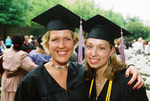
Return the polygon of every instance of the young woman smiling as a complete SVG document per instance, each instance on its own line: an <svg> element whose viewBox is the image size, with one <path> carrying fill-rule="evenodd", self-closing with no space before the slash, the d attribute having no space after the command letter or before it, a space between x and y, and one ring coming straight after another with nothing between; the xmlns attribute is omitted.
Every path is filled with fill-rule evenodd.
<svg viewBox="0 0 150 101"><path fill-rule="evenodd" d="M131 85L129 87L128 83L131 77L131 75L127 78L125 77L126 67L125 63L124 63L120 60L118 60L115 50L114 43L114 39L120 37L121 35L120 36L121 27L120 27L107 19L100 15L96 15L83 23L83 29L89 33L86 40L85 45L85 52L86 68L88 75L86 79L88 80L89 84L89 100L92 101L148 101L148 99L146 95L146 92L144 87L138 88L140 90L134 89L133 90L135 82ZM123 29L124 35L126 35L130 34L130 33Z"/></svg>

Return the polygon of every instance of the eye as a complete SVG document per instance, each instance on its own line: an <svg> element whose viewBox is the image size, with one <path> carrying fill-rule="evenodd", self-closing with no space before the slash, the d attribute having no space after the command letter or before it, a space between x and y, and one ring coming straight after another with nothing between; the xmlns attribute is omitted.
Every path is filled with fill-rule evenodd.
<svg viewBox="0 0 150 101"><path fill-rule="evenodd" d="M104 50L106 48L102 47L99 47L100 50Z"/></svg>
<svg viewBox="0 0 150 101"><path fill-rule="evenodd" d="M85 46L88 48L92 48L92 46L90 45Z"/></svg>
<svg viewBox="0 0 150 101"><path fill-rule="evenodd" d="M65 40L72 40L69 38L65 38Z"/></svg>
<svg viewBox="0 0 150 101"><path fill-rule="evenodd" d="M52 39L52 41L57 41L59 39Z"/></svg>

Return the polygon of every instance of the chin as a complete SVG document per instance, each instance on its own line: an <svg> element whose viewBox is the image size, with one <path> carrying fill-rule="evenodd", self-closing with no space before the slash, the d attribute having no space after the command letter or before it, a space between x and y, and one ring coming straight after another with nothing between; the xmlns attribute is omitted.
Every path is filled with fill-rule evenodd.
<svg viewBox="0 0 150 101"><path fill-rule="evenodd" d="M89 64L91 68L95 68L93 69L99 68L99 66L95 64Z"/></svg>

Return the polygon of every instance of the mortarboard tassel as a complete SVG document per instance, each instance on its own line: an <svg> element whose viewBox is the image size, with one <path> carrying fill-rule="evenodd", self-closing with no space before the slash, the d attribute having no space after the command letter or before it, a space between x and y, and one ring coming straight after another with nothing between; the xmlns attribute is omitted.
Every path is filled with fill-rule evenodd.
<svg viewBox="0 0 150 101"><path fill-rule="evenodd" d="M121 47L120 55L123 62L124 63L125 63L125 59L124 48L123 40L123 36L122 27L121 30L121 43L120 47Z"/></svg>
<svg viewBox="0 0 150 101"><path fill-rule="evenodd" d="M78 63L82 63L82 19L80 17L80 31L79 40L78 53Z"/></svg>

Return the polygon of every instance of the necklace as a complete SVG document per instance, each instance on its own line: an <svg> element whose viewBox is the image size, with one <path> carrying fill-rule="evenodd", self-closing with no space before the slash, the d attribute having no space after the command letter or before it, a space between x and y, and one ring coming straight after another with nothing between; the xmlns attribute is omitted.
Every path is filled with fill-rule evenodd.
<svg viewBox="0 0 150 101"><path fill-rule="evenodd" d="M68 68L69 64L69 63L66 64L68 65L60 67L56 65L55 65L51 62L51 58L49 61L51 66L55 67L57 69L63 69Z"/></svg>
<svg viewBox="0 0 150 101"><path fill-rule="evenodd" d="M97 83L98 89L103 82L102 83L103 79L100 80L98 80L98 83ZM100 82L99 82L100 81Z"/></svg>
<svg viewBox="0 0 150 101"><path fill-rule="evenodd" d="M99 87L102 83L102 81L101 81L97 84L98 86Z"/></svg>

